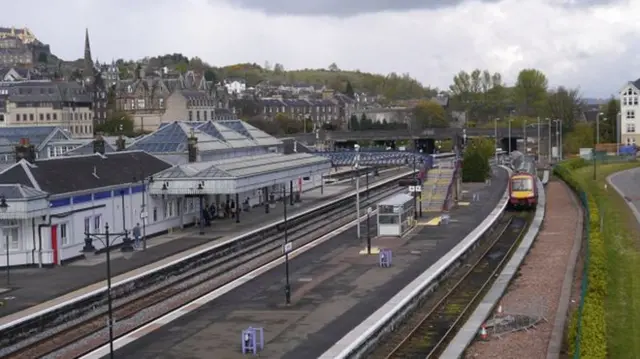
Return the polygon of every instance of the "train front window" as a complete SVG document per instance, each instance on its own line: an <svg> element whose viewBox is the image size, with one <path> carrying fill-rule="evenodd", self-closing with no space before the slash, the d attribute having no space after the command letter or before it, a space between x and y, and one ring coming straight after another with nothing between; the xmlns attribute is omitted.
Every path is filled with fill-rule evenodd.
<svg viewBox="0 0 640 359"><path fill-rule="evenodd" d="M533 189L533 183L532 179L528 178L522 178L518 179L513 179L512 182L512 190L515 191L532 191Z"/></svg>

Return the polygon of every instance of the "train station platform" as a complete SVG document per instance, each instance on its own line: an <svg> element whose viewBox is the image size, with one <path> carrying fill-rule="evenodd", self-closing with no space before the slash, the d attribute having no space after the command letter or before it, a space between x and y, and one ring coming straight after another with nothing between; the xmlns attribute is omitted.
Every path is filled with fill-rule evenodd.
<svg viewBox="0 0 640 359"><path fill-rule="evenodd" d="M374 240L373 245L393 249L393 265L389 268L379 268L377 256L360 255L364 241L357 241L355 227L291 259L289 263L292 292L292 305L284 306L284 267L280 265L196 309L185 309L186 314L166 324L151 324L153 331L144 336L136 335L128 339L133 341L116 352L115 357L144 359L159 358L219 358L232 359L245 357L240 351L240 333L249 326L264 328L265 342L264 350L258 353L260 357L289 359L316 358L370 315L453 247L484 220L495 207L506 189L507 173L501 169L491 183L467 185L463 198L467 203L450 211L450 224L441 226L418 226L404 238ZM372 220L371 234L374 238L376 229ZM363 222L363 240L368 230ZM425 212L423 220L429 222ZM473 201L474 195L481 200Z"/></svg>
<svg viewBox="0 0 640 359"><path fill-rule="evenodd" d="M101 287L106 279L106 254L72 262L62 266L51 268L11 268L9 286L7 286L0 269L0 302L0 325L13 321L30 313L34 313ZM124 258L119 250L112 250L111 261L112 280L114 283L172 261L208 246L217 241L224 241L259 228L282 218L282 210L272 210L267 215L263 209L256 207L244 215L243 223L237 223L232 219L214 220L211 227L206 227L205 235L199 235L199 228L191 228L147 239L147 251L136 251L131 258ZM352 183L342 183L338 185L327 185L321 193L320 188L304 192L301 197L302 202L287 210L291 216L332 200L356 188ZM380 181L410 170L403 168L383 173L375 181ZM277 206L282 208L280 201Z"/></svg>

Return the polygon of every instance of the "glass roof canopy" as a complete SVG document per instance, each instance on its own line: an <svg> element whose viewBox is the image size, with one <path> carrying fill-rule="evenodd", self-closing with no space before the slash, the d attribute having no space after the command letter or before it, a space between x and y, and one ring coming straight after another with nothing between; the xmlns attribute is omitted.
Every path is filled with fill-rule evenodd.
<svg viewBox="0 0 640 359"><path fill-rule="evenodd" d="M133 150L141 150L151 153L181 153L187 151L187 141L192 131L198 138L199 150L204 151L211 151L229 149L246 148L258 146L271 146L283 143L281 141L254 127L239 120L227 120L223 121L189 122L175 122L162 124L158 130L134 142L128 149Z"/></svg>
<svg viewBox="0 0 640 359"><path fill-rule="evenodd" d="M150 188L150 194L172 194L176 195L193 194L227 194L242 193L262 188L277 183L286 183L299 180L297 178L328 172L331 168L331 161L325 158L308 154L283 155L279 154L267 154L259 156L243 157L217 161L191 163L176 166L156 174ZM165 184L166 190L162 189Z"/></svg>

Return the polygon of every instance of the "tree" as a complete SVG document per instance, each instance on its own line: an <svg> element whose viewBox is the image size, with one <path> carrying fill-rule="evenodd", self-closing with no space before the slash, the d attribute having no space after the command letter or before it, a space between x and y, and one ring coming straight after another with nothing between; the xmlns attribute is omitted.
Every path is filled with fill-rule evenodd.
<svg viewBox="0 0 640 359"><path fill-rule="evenodd" d="M45 64L48 62L48 57L47 53L43 52L40 52L37 59L38 63Z"/></svg>
<svg viewBox="0 0 640 359"><path fill-rule="evenodd" d="M601 142L614 143L618 141L618 115L620 111L620 104L618 100L613 97L611 97L607 103L603 108L602 111L607 121L600 122Z"/></svg>
<svg viewBox="0 0 640 359"><path fill-rule="evenodd" d="M495 150L493 140L486 138L473 138L468 141L463 155L462 176L463 182L483 182L490 176L491 170L489 160L494 154Z"/></svg>
<svg viewBox="0 0 640 359"><path fill-rule="evenodd" d="M181 74L185 74L188 70L188 64L185 62L180 62L182 63L178 63L175 67L176 71L177 71Z"/></svg>
<svg viewBox="0 0 640 359"><path fill-rule="evenodd" d="M358 119L356 115L351 115L349 122L349 129L353 131L357 131L360 128Z"/></svg>
<svg viewBox="0 0 640 359"><path fill-rule="evenodd" d="M547 103L548 109L547 114L550 119L563 119L563 131L566 133L570 132L573 128L585 104L580 95L578 89L567 89L561 86L547 94Z"/></svg>
<svg viewBox="0 0 640 359"><path fill-rule="evenodd" d="M563 153L570 153L574 154L579 153L580 148L593 148L594 140L594 129L592 124L584 123L578 123L574 126L573 130L566 135L563 142Z"/></svg>
<svg viewBox="0 0 640 359"><path fill-rule="evenodd" d="M451 98L450 99L454 109L466 112L471 120L486 122L499 115L503 110L505 102L505 89L502 83L502 78L500 73L492 73L487 70L476 69L470 73L463 71L454 76L453 83L450 87Z"/></svg>
<svg viewBox="0 0 640 359"><path fill-rule="evenodd" d="M303 127L303 123L294 119L290 118L290 117L283 113L278 113L275 117L275 121L280 128L284 134L295 134L303 132L304 128Z"/></svg>
<svg viewBox="0 0 640 359"><path fill-rule="evenodd" d="M423 100L418 103L413 110L413 114L417 124L424 128L444 128L449 126L444 109L440 104L434 101L425 101Z"/></svg>
<svg viewBox="0 0 640 359"><path fill-rule="evenodd" d="M96 127L96 132L101 132L107 135L117 135L121 134L129 136L135 135L134 130L134 123L131 117L128 113L121 111L115 111L108 115L107 120L103 123L97 126Z"/></svg>
<svg viewBox="0 0 640 359"><path fill-rule="evenodd" d="M206 81L211 81L214 85L218 82L217 79L216 73L212 70L211 69L207 69L206 71L205 69L204 76Z"/></svg>
<svg viewBox="0 0 640 359"><path fill-rule="evenodd" d="M345 90L345 95L352 99L356 98L355 97L355 93L351 83L348 79L347 82Z"/></svg>
<svg viewBox="0 0 640 359"><path fill-rule="evenodd" d="M521 114L528 116L534 116L539 115L543 112L547 99L548 78L541 71L534 69L524 69L519 74L514 89L515 100Z"/></svg>
<svg viewBox="0 0 640 359"><path fill-rule="evenodd" d="M276 63L274 67L274 73L277 74L283 74L285 71L284 66L282 64L278 63Z"/></svg>
<svg viewBox="0 0 640 359"><path fill-rule="evenodd" d="M328 70L333 72L337 72L340 71L340 70L337 65L336 63L331 63L333 64L329 65Z"/></svg>
<svg viewBox="0 0 640 359"><path fill-rule="evenodd" d="M266 119L261 116L255 116L246 120L251 125L273 136L279 136L283 134L283 132L279 126L274 121L270 121Z"/></svg>

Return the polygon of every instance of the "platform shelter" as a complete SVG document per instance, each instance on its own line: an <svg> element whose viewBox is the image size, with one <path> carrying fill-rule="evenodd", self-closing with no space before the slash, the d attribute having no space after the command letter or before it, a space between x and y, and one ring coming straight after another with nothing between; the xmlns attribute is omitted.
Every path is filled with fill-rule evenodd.
<svg viewBox="0 0 640 359"><path fill-rule="evenodd" d="M331 163L329 159L311 154L300 154L286 155L275 153L256 156L249 156L213 161L189 163L175 166L154 175L149 186L149 194L179 200L191 197L198 198L200 210L215 204L218 208L225 203L233 202L238 210L235 211L236 222L240 222L240 214L245 206L251 208L264 205L265 211L269 212L269 207L286 192L290 195L299 196L302 192L304 187L309 188L322 186L322 175L331 172Z"/></svg>
<svg viewBox="0 0 640 359"><path fill-rule="evenodd" d="M378 204L378 213L377 217L378 233L379 236L401 236L413 226L414 222L414 197L406 193L400 193L386 199L379 203Z"/></svg>

